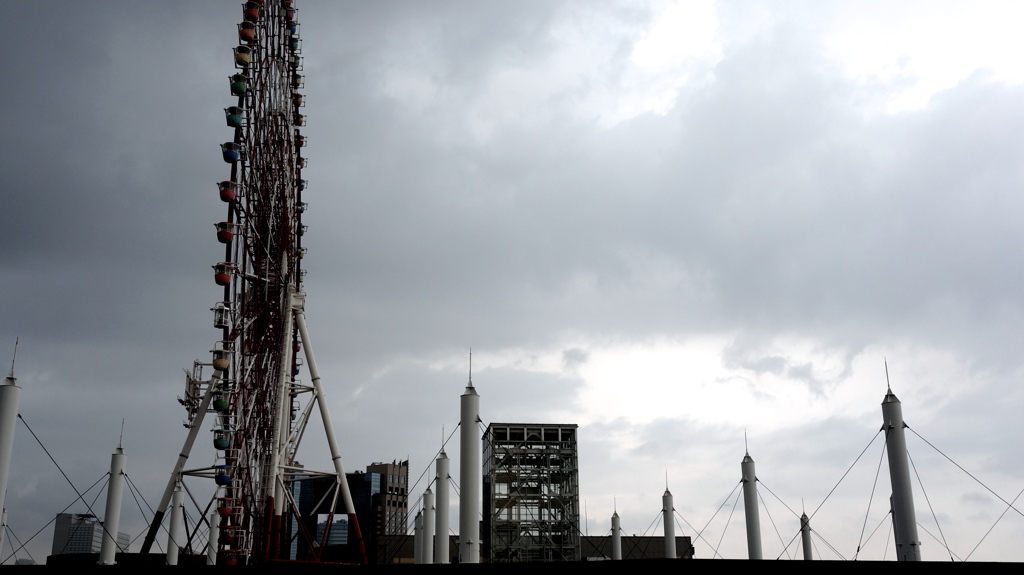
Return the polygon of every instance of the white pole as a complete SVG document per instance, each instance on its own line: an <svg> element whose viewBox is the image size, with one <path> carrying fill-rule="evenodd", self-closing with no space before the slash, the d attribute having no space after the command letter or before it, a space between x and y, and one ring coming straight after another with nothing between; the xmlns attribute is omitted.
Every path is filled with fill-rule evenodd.
<svg viewBox="0 0 1024 575"><path fill-rule="evenodd" d="M123 449L119 444L111 458L111 464L107 490L107 495L103 528L103 535L98 565L116 565L117 540L120 513L124 483L124 470L126 462L126 455Z"/></svg>
<svg viewBox="0 0 1024 575"><path fill-rule="evenodd" d="M741 463L744 505L748 551L748 560L762 560L762 551L760 534L759 515L756 481L755 464L747 452Z"/></svg>
<svg viewBox="0 0 1024 575"><path fill-rule="evenodd" d="M213 374L206 391L198 407L190 429L182 448L160 501L157 506L148 532L144 540L141 553L145 554L149 552L157 534L177 483L180 479L181 473L188 458L213 397L213 391L219 381L223 379L224 371L216 370Z"/></svg>
<svg viewBox="0 0 1024 575"><path fill-rule="evenodd" d="M274 526L280 526L286 499L284 491L285 487L285 476L283 466L288 464L283 461L290 433L290 383L293 369L292 362L293 353L292 346L292 314L288 314L285 319L284 336L281 352L281 371L277 388L278 398L276 427L271 465L274 474L273 485L265 486L268 491L267 495L274 495ZM277 541L271 543L276 547ZM276 556L276 552L272 552L272 556Z"/></svg>
<svg viewBox="0 0 1024 575"><path fill-rule="evenodd" d="M207 559L207 565L216 565L218 548L219 532L219 524L220 518L218 513L215 511L210 514L209 520L210 524Z"/></svg>
<svg viewBox="0 0 1024 575"><path fill-rule="evenodd" d="M901 403L889 388L882 402L883 425L886 435L886 444L892 489L892 505L894 529L897 557L899 561L920 561L920 542L918 538L917 526L904 432L905 425L902 415Z"/></svg>
<svg viewBox="0 0 1024 575"><path fill-rule="evenodd" d="M417 512L414 521L414 564L421 564L423 561L422 557L423 539L423 519L422 510Z"/></svg>
<svg viewBox="0 0 1024 575"><path fill-rule="evenodd" d="M801 524L801 534L803 550L803 558L808 561L813 560L812 545L810 534L809 520L805 513L803 513L800 518Z"/></svg>
<svg viewBox="0 0 1024 575"><path fill-rule="evenodd" d="M428 486L423 495L423 528L422 563L427 564L434 564L434 532L435 528L434 505L434 494Z"/></svg>
<svg viewBox="0 0 1024 575"><path fill-rule="evenodd" d="M169 565L177 565L180 545L183 541L182 534L184 530L183 505L183 501L184 493L179 484L175 488L171 502L171 514L166 557L166 563Z"/></svg>
<svg viewBox="0 0 1024 575"><path fill-rule="evenodd" d="M479 412L480 397L473 386L471 377L464 393L461 397L460 472L461 493L460 504L460 563L479 563L480 542L479 533L480 498L482 478L482 469L481 462L482 452L481 435L478 425L480 421Z"/></svg>
<svg viewBox="0 0 1024 575"><path fill-rule="evenodd" d="M449 563L449 499L450 489L449 480L450 476L449 467L449 459L443 449L436 460L436 492L435 535L433 557L435 563L445 564Z"/></svg>
<svg viewBox="0 0 1024 575"><path fill-rule="evenodd" d="M617 511L613 513L611 520L612 530L612 546L611 553L612 553L611 560L622 560L621 541L621 536L620 519Z"/></svg>
<svg viewBox="0 0 1024 575"><path fill-rule="evenodd" d="M13 365L11 372L0 387L0 509L6 511L6 495L11 461L13 452L14 440L21 388L16 385L16 379L13 374Z"/></svg>
<svg viewBox="0 0 1024 575"><path fill-rule="evenodd" d="M302 309L303 299L297 294L293 294L293 308L295 312L295 320L298 326L312 382L325 432L335 469L338 486L341 493L344 510L349 516L350 521L355 520L355 510L351 495L346 478L342 460L329 412L325 395L315 360Z"/></svg>
<svg viewBox="0 0 1024 575"><path fill-rule="evenodd" d="M672 495L667 488L663 496L663 517L664 535L665 557L671 559L676 559L676 544L674 530L674 508Z"/></svg>

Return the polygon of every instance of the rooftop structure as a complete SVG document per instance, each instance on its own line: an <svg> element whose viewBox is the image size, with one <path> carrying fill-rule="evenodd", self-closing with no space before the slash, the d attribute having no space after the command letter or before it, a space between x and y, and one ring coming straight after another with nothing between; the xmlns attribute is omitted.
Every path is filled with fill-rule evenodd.
<svg viewBox="0 0 1024 575"><path fill-rule="evenodd" d="M492 423L487 427L483 443L484 503L483 534L483 557L490 562L559 561L580 561L579 505L576 424L544 424Z"/></svg>

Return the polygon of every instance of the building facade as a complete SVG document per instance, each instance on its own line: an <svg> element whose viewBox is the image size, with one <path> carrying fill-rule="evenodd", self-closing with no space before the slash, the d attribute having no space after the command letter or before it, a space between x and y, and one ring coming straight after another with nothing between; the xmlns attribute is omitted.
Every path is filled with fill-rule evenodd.
<svg viewBox="0 0 1024 575"><path fill-rule="evenodd" d="M576 424L541 424L491 423L485 433L483 443L483 490L484 506L482 559L491 562L560 561L580 561L579 501Z"/></svg>
<svg viewBox="0 0 1024 575"><path fill-rule="evenodd" d="M389 463L382 463L378 462L367 466L366 473L375 473L380 475L380 499L378 512L374 520L381 523L377 527L376 532L384 536L403 534L407 533L408 509L408 483L409 461L396 461Z"/></svg>
<svg viewBox="0 0 1024 575"><path fill-rule="evenodd" d="M92 514L75 514L61 513L56 516L51 555L87 553L99 553L102 547L103 531L103 524ZM131 539L127 534L119 532L116 538L118 551L126 553Z"/></svg>

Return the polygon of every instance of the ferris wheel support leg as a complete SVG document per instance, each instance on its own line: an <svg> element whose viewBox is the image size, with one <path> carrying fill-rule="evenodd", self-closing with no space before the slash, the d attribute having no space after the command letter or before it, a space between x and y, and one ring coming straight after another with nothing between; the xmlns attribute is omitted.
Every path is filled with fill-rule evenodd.
<svg viewBox="0 0 1024 575"><path fill-rule="evenodd" d="M141 549L142 554L149 553L158 532L164 516L173 495L175 488L207 412L213 396L214 382L221 379L222 372L215 371L208 387L197 409L196 414L177 461L174 467L160 502L156 508L152 522Z"/></svg>
<svg viewBox="0 0 1024 575"><path fill-rule="evenodd" d="M273 495L273 519L270 530L271 536L268 549L271 558L279 558L284 538L282 534L282 517L287 499L285 495L286 481L284 466L288 464L286 451L290 432L290 409L291 405L290 384L293 368L292 335L293 331L292 314L287 314L285 318L284 335L281 352L281 375L278 383L277 412L274 448L272 455L272 467L274 471L273 490L267 495Z"/></svg>
<svg viewBox="0 0 1024 575"><path fill-rule="evenodd" d="M356 515L352 498L348 485L337 441L328 409L325 395L314 356L304 316L304 294L292 294L292 307L296 324L298 328L316 398L336 473L336 480L341 496L344 511L348 516L358 540L361 554L365 564L366 558L364 544Z"/></svg>

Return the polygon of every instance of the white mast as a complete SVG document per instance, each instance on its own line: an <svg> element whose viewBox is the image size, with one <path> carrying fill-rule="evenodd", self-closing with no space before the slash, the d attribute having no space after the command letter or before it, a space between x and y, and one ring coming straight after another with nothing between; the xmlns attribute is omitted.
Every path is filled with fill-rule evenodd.
<svg viewBox="0 0 1024 575"><path fill-rule="evenodd" d="M418 510L414 520L414 541L413 545L414 555L414 564L421 564L423 561L422 555L423 541L423 515L422 510Z"/></svg>
<svg viewBox="0 0 1024 575"><path fill-rule="evenodd" d="M664 537L665 557L671 559L676 559L676 544L674 530L674 510L673 497L668 488L666 478L666 490L663 496L663 525Z"/></svg>
<svg viewBox="0 0 1024 575"><path fill-rule="evenodd" d="M470 374L468 383L464 393L461 397L460 472L461 493L460 502L460 563L479 563L480 542L479 531L479 511L482 476L481 458L482 454L481 434L478 427L479 419L479 402L480 398L472 384L470 363Z"/></svg>
<svg viewBox="0 0 1024 575"><path fill-rule="evenodd" d="M621 536L620 519L616 509L611 517L612 539L611 560L622 560L621 543Z"/></svg>
<svg viewBox="0 0 1024 575"><path fill-rule="evenodd" d="M810 531L809 520L805 512L800 516L801 526L801 532L803 551L803 558L808 561L813 560L812 548L812 544L810 536Z"/></svg>
<svg viewBox="0 0 1024 575"><path fill-rule="evenodd" d="M450 477L449 466L450 461L442 447L441 451L436 461L436 510L435 517L436 521L435 530L434 549L433 554L435 563L445 564L449 563L449 500L450 488L449 481Z"/></svg>
<svg viewBox="0 0 1024 575"><path fill-rule="evenodd" d="M10 467L13 451L14 439L21 388L16 385L16 379L14 375L14 359L12 359L11 369L0 388L0 514L3 514L3 526L6 526L6 496ZM4 535L0 532L0 544ZM16 355L17 341L14 349Z"/></svg>
<svg viewBox="0 0 1024 575"><path fill-rule="evenodd" d="M210 514L209 523L210 525L208 541L207 565L216 565L217 559L219 535L219 525L220 519L218 513L215 511Z"/></svg>
<svg viewBox="0 0 1024 575"><path fill-rule="evenodd" d="M180 546L183 542L184 521L183 512L183 501L184 493L179 483L175 488L171 502L171 507L170 528L168 534L168 538L166 558L166 564L171 565L177 565Z"/></svg>
<svg viewBox="0 0 1024 575"><path fill-rule="evenodd" d="M746 452L741 464L744 505L748 551L748 560L762 560L762 553L760 533L758 501L756 483L755 462Z"/></svg>
<svg viewBox="0 0 1024 575"><path fill-rule="evenodd" d="M892 492L891 500L897 557L899 561L921 561L920 549L907 454L904 429L905 425L902 414L901 404L888 385L888 374L886 365L887 383L887 392L882 403L883 424L882 428L885 432Z"/></svg>
<svg viewBox="0 0 1024 575"><path fill-rule="evenodd" d="M103 535L101 549L98 564L103 565L112 565L116 564L117 540L120 513L124 483L124 470L126 462L126 455L120 443L111 457L110 475L108 480L107 495L103 528Z"/></svg>
<svg viewBox="0 0 1024 575"><path fill-rule="evenodd" d="M421 562L425 564L434 564L434 532L435 528L434 503L434 494L428 486L423 495L423 525Z"/></svg>

